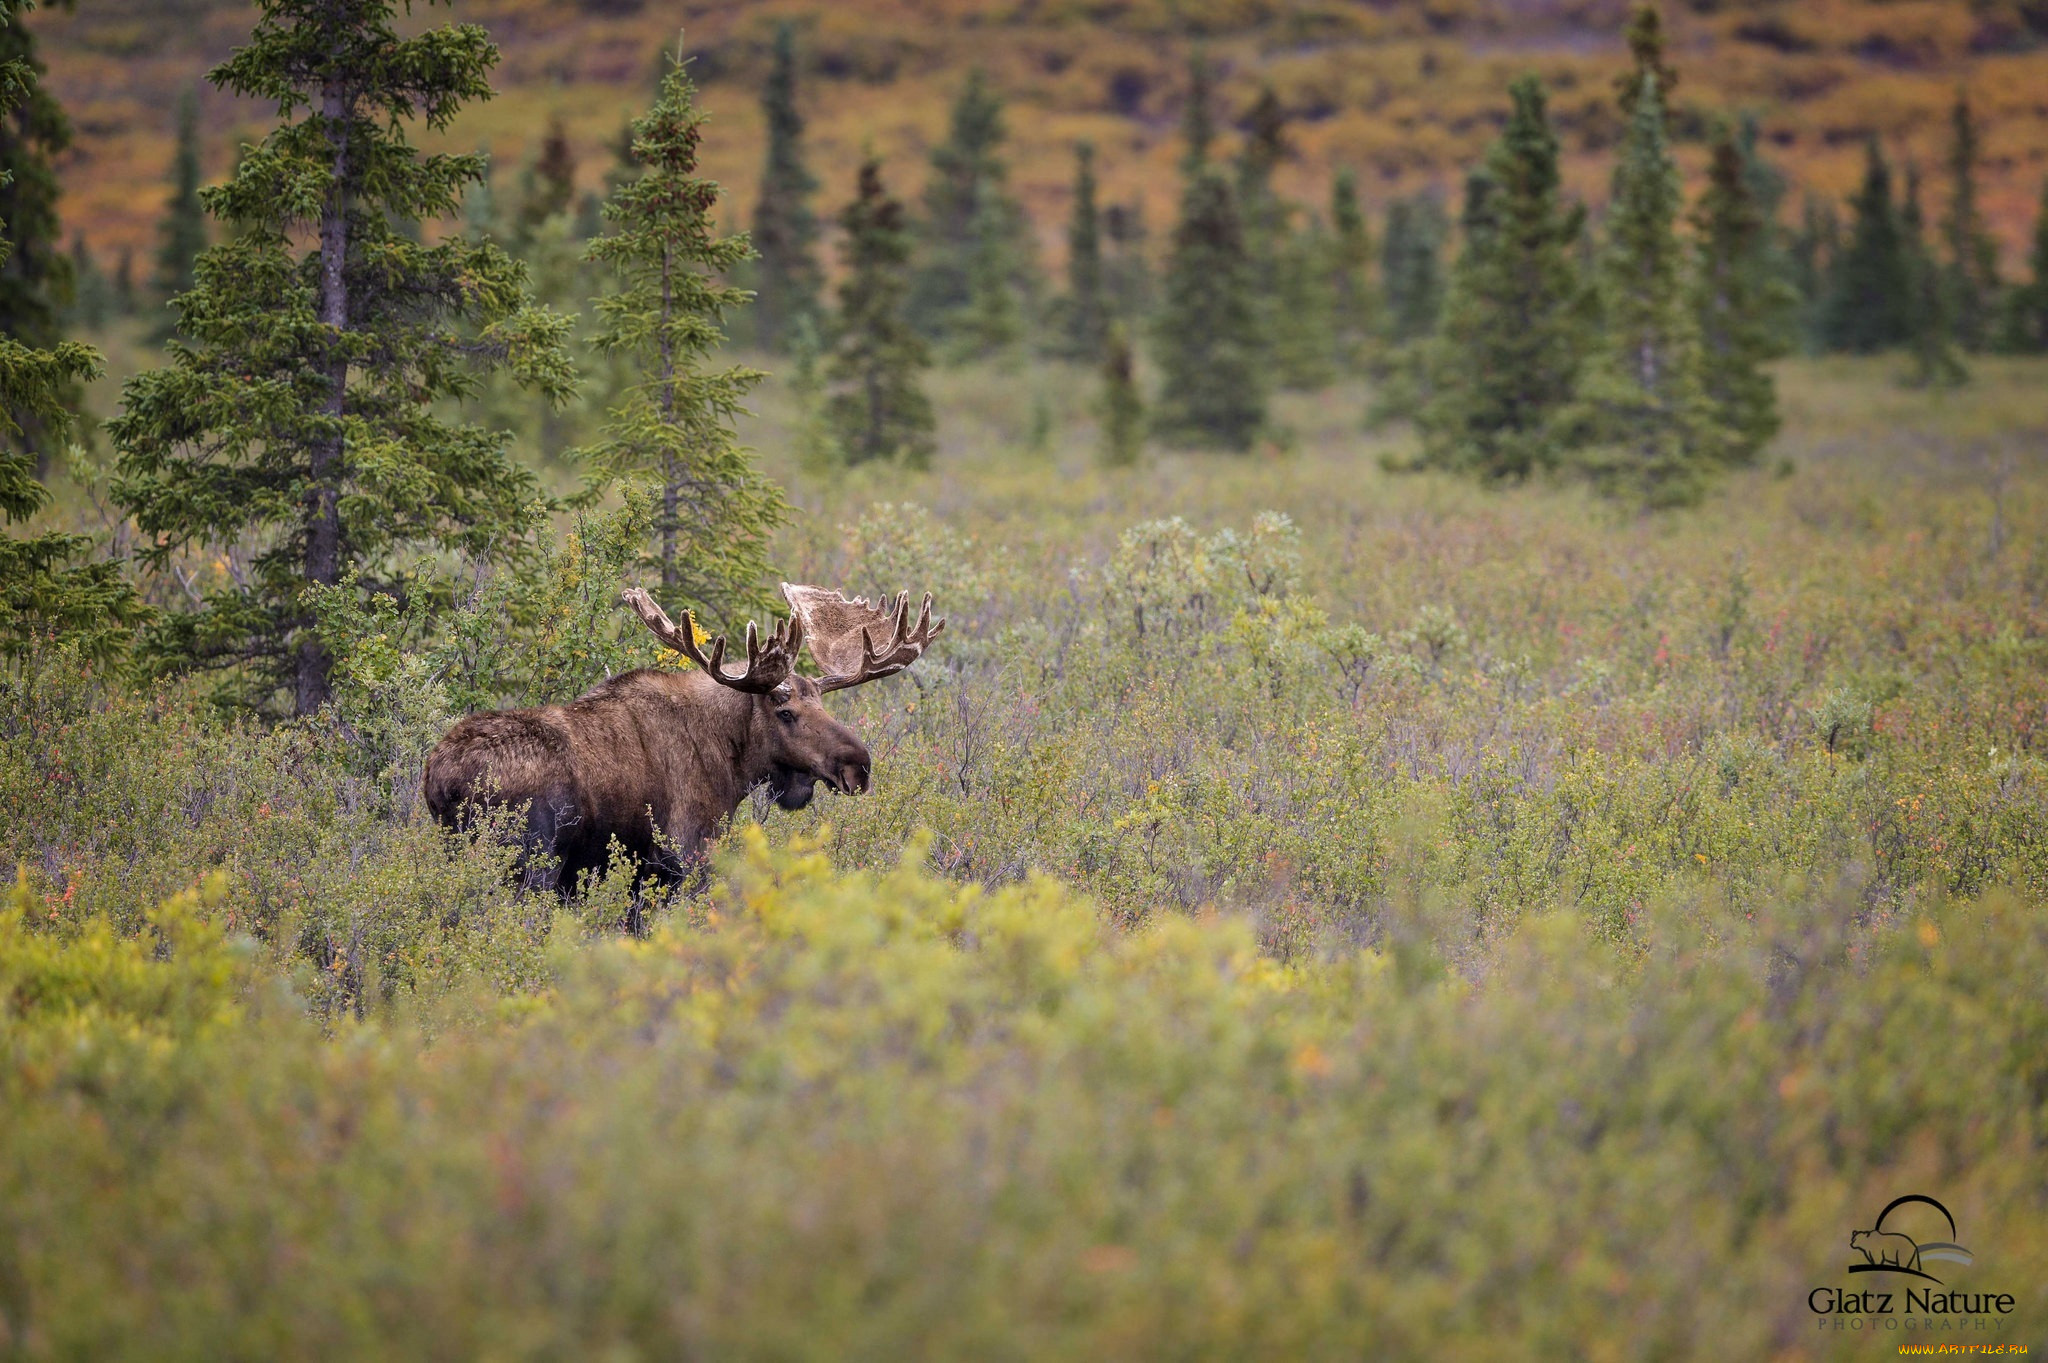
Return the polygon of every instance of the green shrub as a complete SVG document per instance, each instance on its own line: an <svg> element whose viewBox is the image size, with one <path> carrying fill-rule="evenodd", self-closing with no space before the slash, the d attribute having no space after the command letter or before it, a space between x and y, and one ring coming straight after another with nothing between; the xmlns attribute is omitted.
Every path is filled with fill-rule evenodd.
<svg viewBox="0 0 2048 1363"><path fill-rule="evenodd" d="M164 1073L101 1067L71 1048L0 1068L0 1239L10 1262L0 1315L11 1350L28 1357L875 1356L1634 1356L1863 1356L1868 1339L1816 1334L1807 1285L1839 1273L1846 1231L1901 1188L1932 1181L2030 1313L2045 1307L2036 1095L2048 1084L2047 925L2039 904L2000 894L1879 927L1855 925L1853 892L1783 886L1771 910L1732 930L1710 896L1651 905L1636 951L1602 948L1561 913L1533 913L1500 940L1484 985L1370 950L1285 968L1262 954L1246 924L1205 914L1125 934L1052 881L985 890L930 875L921 845L885 874L841 873L806 842L775 849L749 829L692 923L554 956L553 984L518 1014L479 1019L428 1046L402 1022L322 1036L271 1001L238 1026L186 1028ZM12 982L40 949L11 926L0 933L0 972ZM47 1010L9 1018L10 1048L58 1024ZM1410 909L1425 924L1457 910L1427 898ZM64 949L98 960L90 934Z"/></svg>

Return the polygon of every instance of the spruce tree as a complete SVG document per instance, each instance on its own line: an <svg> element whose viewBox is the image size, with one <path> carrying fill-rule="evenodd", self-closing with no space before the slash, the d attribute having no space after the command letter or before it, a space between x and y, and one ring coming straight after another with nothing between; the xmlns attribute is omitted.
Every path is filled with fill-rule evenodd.
<svg viewBox="0 0 2048 1363"><path fill-rule="evenodd" d="M1913 285L1898 213L1892 195L1890 169L1874 136L1867 142L1865 175L1861 186L1851 202L1853 218L1848 241L1835 257L1831 268L1822 331L1827 349L1863 354L1876 353L1902 344L1911 334L1907 308Z"/></svg>
<svg viewBox="0 0 2048 1363"><path fill-rule="evenodd" d="M1191 182L1206 165L1215 135L1213 112L1213 73L1205 51L1198 47L1189 56L1189 91L1182 115L1181 130L1183 149L1181 169L1184 178Z"/></svg>
<svg viewBox="0 0 2048 1363"><path fill-rule="evenodd" d="M1372 369L1375 386L1366 417L1367 428L1376 428L1394 420L1414 418L1428 401L1430 369L1434 359L1426 343L1436 330L1445 292L1439 256L1446 231L1442 208L1433 194L1426 191L1391 203L1382 240L1381 267L1385 347ZM1468 207L1476 207L1490 183L1477 173L1468 184Z"/></svg>
<svg viewBox="0 0 2048 1363"><path fill-rule="evenodd" d="M1238 153L1236 190L1241 213L1249 233L1277 233L1283 224L1285 209L1276 196L1272 177L1290 151L1286 135L1287 116L1272 86L1265 85L1243 119L1244 137Z"/></svg>
<svg viewBox="0 0 2048 1363"><path fill-rule="evenodd" d="M1704 486L1708 463L1723 456L1726 438L1715 423L1702 383L1698 337L1684 297L1685 259L1675 226L1682 205L1679 177L1665 138L1663 102L1654 71L1645 71L1636 89L1630 123L1613 176L1598 281L1605 324L1573 400L1559 418L1574 447L1574 457L1603 490L1653 508L1695 501Z"/></svg>
<svg viewBox="0 0 2048 1363"><path fill-rule="evenodd" d="M1766 291L1758 305L1764 309L1762 319L1769 333L1773 357L1807 345L1803 287L1793 254L1794 238L1781 224L1781 209L1790 184L1785 175L1764 157L1759 120L1753 112L1745 111L1738 118L1734 135L1746 192L1754 205L1760 225L1753 249L1755 265Z"/></svg>
<svg viewBox="0 0 2048 1363"><path fill-rule="evenodd" d="M1389 342L1398 348L1433 334L1442 306L1444 289L1441 256L1446 229L1442 208L1435 197L1427 192L1395 200L1389 208L1381 250L1381 277L1384 300L1385 333Z"/></svg>
<svg viewBox="0 0 2048 1363"><path fill-rule="evenodd" d="M1283 233L1278 239L1269 284L1254 278L1255 296L1271 298L1260 323L1278 386L1295 391L1319 391L1337 378L1339 353L1336 306L1337 293L1333 279L1334 241L1319 221L1311 221L1304 228Z"/></svg>
<svg viewBox="0 0 2048 1363"><path fill-rule="evenodd" d="M1825 348L1824 328L1831 264L1839 253L1839 226L1832 201L1809 194L1803 201L1801 225L1789 246L1790 279L1795 295L1795 335L1802 348L1813 354Z"/></svg>
<svg viewBox="0 0 2048 1363"><path fill-rule="evenodd" d="M1327 372L1328 356L1315 353L1318 346L1329 344L1329 316L1326 299L1316 328L1312 319L1295 317L1289 308L1300 301L1300 244L1291 239L1291 207L1280 200L1273 186L1274 172L1288 153L1285 113L1272 87L1264 85L1243 118L1244 135L1236 158L1235 197L1251 269L1251 293L1257 318L1256 335L1265 343L1282 385L1292 388L1318 387L1318 375L1300 372L1303 360ZM1304 322L1322 335L1302 335Z"/></svg>
<svg viewBox="0 0 2048 1363"><path fill-rule="evenodd" d="M1135 359L1127 329L1121 321L1113 321L1107 328L1102 355L1102 389L1099 406L1102 461L1110 466L1126 466L1136 463L1142 450L1144 427L1144 411L1135 376Z"/></svg>
<svg viewBox="0 0 2048 1363"><path fill-rule="evenodd" d="M1615 79L1617 99L1623 118L1632 122L1644 92L1653 82L1659 98L1667 109L1679 80L1678 72L1665 61L1663 29L1660 10L1653 4L1640 4L1633 10L1625 35L1631 58L1630 68Z"/></svg>
<svg viewBox="0 0 2048 1363"><path fill-rule="evenodd" d="M1102 232L1105 244L1103 267L1104 290L1108 311L1129 324L1148 316L1152 307L1153 285L1152 270L1146 254L1147 231L1140 202L1127 205L1111 204L1102 213Z"/></svg>
<svg viewBox="0 0 2048 1363"><path fill-rule="evenodd" d="M19 659L52 639L64 641L95 662L110 662L120 655L146 610L113 563L81 561L92 547L87 537L52 530L19 536L0 531L0 657ZM30 420L49 438L63 438L73 421L73 395L81 384L102 372L99 354L78 342L65 341L41 348L12 335L0 336L0 488L0 523L17 525L47 506L50 494L38 478L33 455L21 441ZM40 69L18 48L0 64L0 122L35 100ZM0 0L0 28L15 30L29 6L24 0ZM4 264L12 243L0 236L0 266ZM74 239L74 252L84 255L82 239ZM0 177L0 193L11 187Z"/></svg>
<svg viewBox="0 0 2048 1363"><path fill-rule="evenodd" d="M1778 353L1774 295L1783 288L1772 272L1762 244L1768 229L1741 146L1726 127L1719 128L1711 149L1707 187L1692 212L1695 260L1690 283L1693 317L1700 344L1701 381L1715 424L1725 437L1718 452L1728 463L1749 464L1779 427L1774 380L1762 365Z"/></svg>
<svg viewBox="0 0 2048 1363"><path fill-rule="evenodd" d="M1582 286L1575 260L1583 215L1562 203L1556 139L1549 124L1542 86L1534 76L1523 76L1511 86L1512 109L1507 125L1469 186L1462 225L1464 239L1437 334L1430 344L1425 380L1429 396L1417 417L1424 464L1472 473L1487 481L1520 480L1560 462L1553 428L1558 412L1574 395L1585 349Z"/></svg>
<svg viewBox="0 0 2048 1363"><path fill-rule="evenodd" d="M1355 370L1362 360L1369 339L1377 329L1376 300L1369 275L1372 247L1369 230L1358 200L1356 178L1350 168L1343 168L1334 176L1331 194L1332 237L1327 260L1329 293L1336 358L1346 370Z"/></svg>
<svg viewBox="0 0 2048 1363"><path fill-rule="evenodd" d="M0 335L42 352L56 346L62 335L62 311L71 301L73 282L56 209L60 190L54 162L71 144L71 126L62 108L40 83L45 70L33 36L21 18L30 6L18 2L3 11L6 21L0 28L0 68L19 72L16 103L0 124L0 234L11 246L0 268ZM28 452L40 477L65 436L41 404L23 404L15 414L15 429L0 436L0 447ZM82 407L82 384L53 375L61 409L75 413Z"/></svg>
<svg viewBox="0 0 2048 1363"><path fill-rule="evenodd" d="M68 316L72 328L95 332L104 329L113 314L115 305L111 283L101 268L82 232L73 231L70 256L74 286L73 303Z"/></svg>
<svg viewBox="0 0 2048 1363"><path fill-rule="evenodd" d="M1959 90L1950 115L1952 136L1949 159L1950 199L1941 229L1948 254L1943 289L1956 340L1969 352L1985 350L1994 333L1998 302L1997 244L1985 225L1978 203L1976 177L1979 158L1979 135L1967 94Z"/></svg>
<svg viewBox="0 0 2048 1363"><path fill-rule="evenodd" d="M140 306L139 293L135 280L133 248L123 247L118 257L111 285L116 310L119 315L129 317L136 315Z"/></svg>
<svg viewBox="0 0 2048 1363"><path fill-rule="evenodd" d="M1970 375L1956 352L1953 318L1945 278L1928 244L1917 166L1907 164L1907 186L1899 219L1908 286L1906 313L1907 341L1913 364L1906 381L1912 385L1950 387L1965 383Z"/></svg>
<svg viewBox="0 0 2048 1363"><path fill-rule="evenodd" d="M719 236L713 218L719 187L698 175L698 152L705 120L684 64L679 59L665 75L654 107L633 122L633 154L641 174L615 191L603 210L608 230L588 245L587 258L616 272L619 287L596 300L601 325L593 341L600 353L626 360L646 378L627 387L607 420L604 436L582 458L604 477L649 482L658 503L650 565L659 570L664 605L721 617L754 602L767 571L767 539L787 514L781 491L760 473L732 427L748 392L765 376L756 370L707 364L723 339L722 321L746 296L717 279L751 253L744 236Z"/></svg>
<svg viewBox="0 0 2048 1363"><path fill-rule="evenodd" d="M154 334L161 340L177 332L177 313L171 302L193 287L195 263L208 244L206 213L200 198L201 168L198 127L198 104L196 93L188 91L179 103L176 147L171 176L172 192L158 227L158 245L152 287L163 310Z"/></svg>
<svg viewBox="0 0 2048 1363"><path fill-rule="evenodd" d="M969 358L1012 341L1003 320L1021 313L1020 292L1028 258L1023 212L1007 194L1007 168L998 153L1006 137L1002 103L980 69L972 71L953 108L948 138L931 152L931 172L924 192L923 261L914 278L909 303L910 318L926 335L949 342L949 350L959 358Z"/></svg>
<svg viewBox="0 0 2048 1363"><path fill-rule="evenodd" d="M795 340L798 317L810 318L814 336L823 280L816 252L820 227L810 203L818 184L805 163L802 142L804 121L797 107L798 63L793 25L783 22L776 30L772 64L761 98L768 136L760 193L753 220L752 242L757 254L754 318L756 336L762 350L786 354Z"/></svg>
<svg viewBox="0 0 2048 1363"><path fill-rule="evenodd" d="M1155 429L1162 437L1180 443L1246 450L1266 420L1268 354L1253 296L1253 271L1232 187L1213 166L1199 170L1186 189L1168 260L1163 304L1156 322L1155 352L1163 381L1155 415Z"/></svg>
<svg viewBox="0 0 2048 1363"><path fill-rule="evenodd" d="M1084 141L1076 145L1076 166L1073 202L1068 230L1067 290L1063 308L1063 350L1069 357L1090 362L1102 356L1109 320L1108 302L1105 291L1100 220L1097 209L1093 145Z"/></svg>
<svg viewBox="0 0 2048 1363"><path fill-rule="evenodd" d="M967 268L968 303L953 316L947 353L957 360L980 358L1015 359L1014 345L1022 338L1024 323L1013 244L1019 219L1016 207L985 183L973 222Z"/></svg>
<svg viewBox="0 0 2048 1363"><path fill-rule="evenodd" d="M902 204L885 191L878 161L870 154L859 168L857 194L840 215L844 274L839 286L839 317L827 375L831 388L825 411L844 457L850 462L898 458L915 467L927 467L935 450L933 410L918 376L931 362L926 344L903 316L912 241Z"/></svg>
<svg viewBox="0 0 2048 1363"><path fill-rule="evenodd" d="M201 255L170 365L132 378L109 430L120 459L114 493L147 538L143 562L163 570L190 547L250 545L247 573L206 585L199 608L169 617L154 643L158 659L190 667L233 668L244 700L268 701L281 686L298 714L314 711L329 697L331 658L315 630L306 590L356 577L366 585L392 583L414 555L456 551L487 560L510 552L533 523L538 499L532 478L507 458L504 436L444 418L435 406L473 391L477 372L507 365L543 390L566 398L573 380L561 347L568 323L527 303L521 270L495 246L459 237L422 247L392 225L450 215L485 167L477 155L421 156L405 139L408 117L440 133L464 105L487 96L496 52L479 26L448 24L406 38L394 27L396 0L263 0L252 39L208 75L218 88L275 104L279 121L226 185L201 192L208 211L239 229Z"/></svg>
<svg viewBox="0 0 2048 1363"><path fill-rule="evenodd" d="M515 244L522 250L541 234L543 228L551 219L567 215L575 199L576 158L562 118L558 114L551 117L535 157L523 170L520 179L520 192L514 223Z"/></svg>
<svg viewBox="0 0 2048 1363"><path fill-rule="evenodd" d="M2029 256L2030 282L2015 288L2007 296L2004 330L2004 348L2017 353L2048 353L2048 180L2044 180L2039 208L2037 212Z"/></svg>
<svg viewBox="0 0 2048 1363"><path fill-rule="evenodd" d="M1780 209L1789 186L1785 175L1765 158L1762 151L1760 123L1754 111L1745 111L1738 117L1736 138L1746 189L1754 203L1767 236L1778 221Z"/></svg>

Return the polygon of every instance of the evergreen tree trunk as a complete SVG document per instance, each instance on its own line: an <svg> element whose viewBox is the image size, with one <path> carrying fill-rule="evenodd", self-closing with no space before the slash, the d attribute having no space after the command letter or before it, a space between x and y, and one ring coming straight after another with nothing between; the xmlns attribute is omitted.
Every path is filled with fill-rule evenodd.
<svg viewBox="0 0 2048 1363"><path fill-rule="evenodd" d="M673 425L676 413L675 358L671 326L674 308L673 289L673 258L665 244L660 258L659 347L659 409L663 423ZM680 492L676 453L672 447L665 446L662 455L662 518L660 528L660 566L664 594L671 592L676 584L676 549L680 504Z"/></svg>
<svg viewBox="0 0 2048 1363"><path fill-rule="evenodd" d="M344 459L342 424L346 410L348 360L338 344L329 363L326 413L333 425L332 435L313 444L310 463L309 515L306 528L305 577L310 584L330 587L340 582L342 549L338 486ZM340 76L329 76L323 90L322 110L331 157L330 186L320 222L320 319L337 341L349 326L345 267L348 243L348 177L347 118L351 111ZM295 693L295 712L306 716L330 699L332 658L316 634L307 629L299 644Z"/></svg>

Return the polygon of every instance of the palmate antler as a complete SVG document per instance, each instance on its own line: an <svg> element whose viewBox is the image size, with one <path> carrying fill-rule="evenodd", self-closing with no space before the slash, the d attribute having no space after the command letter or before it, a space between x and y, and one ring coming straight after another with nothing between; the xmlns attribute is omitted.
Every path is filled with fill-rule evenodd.
<svg viewBox="0 0 2048 1363"><path fill-rule="evenodd" d="M628 588L621 595L651 632L670 648L682 653L714 680L734 690L756 694L773 692L785 683L795 668L799 648L804 641L805 626L800 614L778 624L764 645L759 638L757 627L751 620L746 628L747 670L737 675L726 673L722 666L728 644L723 634L710 640L709 656L696 644L694 614L686 609L684 624L679 628L643 588Z"/></svg>
<svg viewBox="0 0 2048 1363"><path fill-rule="evenodd" d="M900 593L892 603L870 605L864 597L848 598L841 593L812 586L786 583L781 586L814 658L825 673L819 683L822 692L844 689L892 675L915 662L944 627L946 621L931 619L932 598L927 592L914 625L911 618L908 592ZM879 648L874 641L879 633L885 641Z"/></svg>

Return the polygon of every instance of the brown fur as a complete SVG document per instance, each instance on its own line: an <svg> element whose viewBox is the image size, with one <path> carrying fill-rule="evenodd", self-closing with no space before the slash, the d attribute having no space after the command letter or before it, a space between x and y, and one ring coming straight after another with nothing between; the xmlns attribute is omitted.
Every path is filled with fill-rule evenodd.
<svg viewBox="0 0 2048 1363"><path fill-rule="evenodd" d="M524 809L529 884L572 893L582 873L603 869L614 836L647 872L672 881L686 874L749 792L766 783L783 808L802 808L820 779L840 792L859 793L869 785L870 755L858 736L823 710L816 681L792 674L776 693L751 694L719 685L701 671L673 672L642 669L611 679L570 704L472 715L456 725L428 757L423 785L428 808L443 825L461 827L479 805ZM658 829L672 844L665 852L654 837Z"/></svg>

